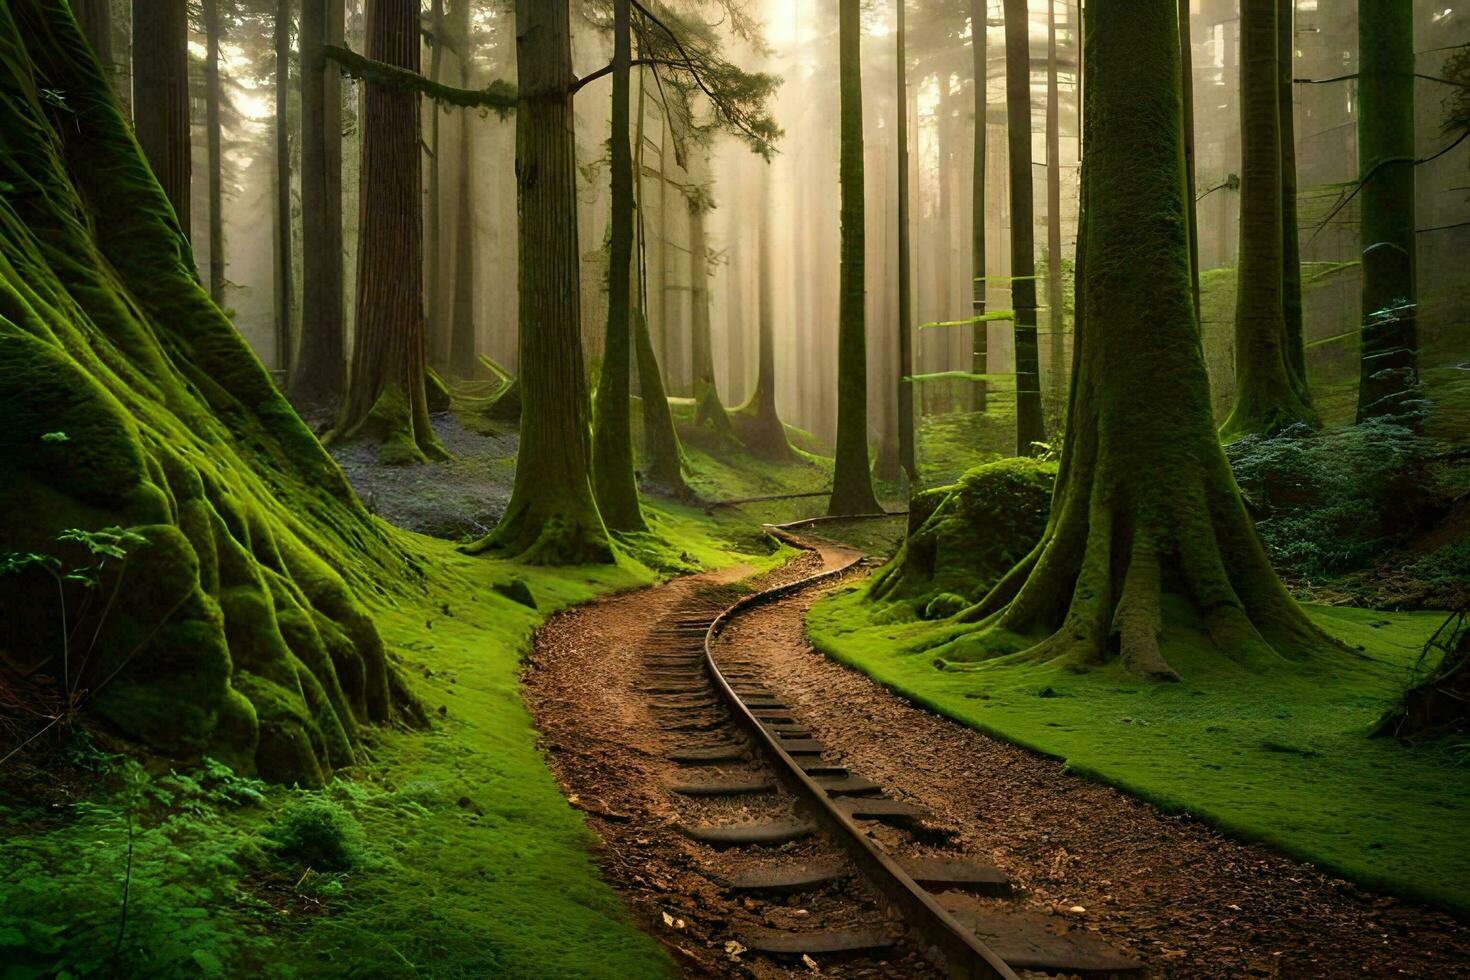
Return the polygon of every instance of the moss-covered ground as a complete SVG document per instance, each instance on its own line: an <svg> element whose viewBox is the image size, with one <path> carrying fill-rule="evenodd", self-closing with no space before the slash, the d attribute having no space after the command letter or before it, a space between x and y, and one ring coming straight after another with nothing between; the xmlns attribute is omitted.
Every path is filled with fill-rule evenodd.
<svg viewBox="0 0 1470 980"><path fill-rule="evenodd" d="M320 790L289 789L238 778L208 761L177 774L161 764L148 769L79 745L41 770L12 769L0 787L0 978L89 974L116 969L121 975L656 977L673 971L658 943L627 921L614 893L597 877L590 832L560 793L542 758L517 686L519 663L536 625L559 608L654 581L657 574L630 558L615 566L554 570L514 566L461 555L447 542L392 531L433 569L422 597L381 600L371 609L378 627L434 719L430 731L367 730L367 760ZM659 504L650 513L667 551L689 564L771 566L784 558L744 514L706 515L696 508ZM515 580L529 587L535 610L504 594ZM124 882L129 882L126 924L122 916Z"/></svg>
<svg viewBox="0 0 1470 980"><path fill-rule="evenodd" d="M825 598L809 614L809 632L818 647L903 695L961 723L1065 761L1070 770L1117 786L1170 812L1188 813L1240 838L1259 841L1359 882L1464 913L1470 912L1470 853L1462 844L1470 812L1470 783L1464 746L1442 742L1411 745L1368 737L1369 729L1407 684L1425 640L1444 618L1436 613L1389 614L1353 608L1309 607L1312 619L1364 655L1350 666L1332 670L1282 669L1267 676L1251 675L1208 648L1201 632L1169 631L1164 638L1165 651L1184 679L1179 684L1150 684L1116 666L1076 675L1046 664L985 666L959 672L937 670L930 649L953 634L955 625L914 620L879 623L862 585Z"/></svg>

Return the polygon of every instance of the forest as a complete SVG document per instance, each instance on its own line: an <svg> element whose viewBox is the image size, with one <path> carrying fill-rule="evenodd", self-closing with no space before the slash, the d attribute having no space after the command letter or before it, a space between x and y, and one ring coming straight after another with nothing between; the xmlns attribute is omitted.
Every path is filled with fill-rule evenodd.
<svg viewBox="0 0 1470 980"><path fill-rule="evenodd" d="M0 980L95 977L880 978L1455 978L1470 975L1470 10L1447 0L314 0L0 0Z"/></svg>

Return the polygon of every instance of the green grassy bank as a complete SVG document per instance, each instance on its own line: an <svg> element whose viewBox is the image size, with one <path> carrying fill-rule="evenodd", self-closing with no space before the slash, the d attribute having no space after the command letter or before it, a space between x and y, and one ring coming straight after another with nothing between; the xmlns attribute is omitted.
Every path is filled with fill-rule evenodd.
<svg viewBox="0 0 1470 980"><path fill-rule="evenodd" d="M1115 665L1086 674L1068 673L1046 665L978 666L965 672L938 671L928 650L954 632L952 624L913 621L880 623L861 586L825 598L810 613L808 628L817 647L924 706L974 728L1065 761L1070 770L1117 786L1170 812L1187 812L1241 838L1261 842L1350 879L1465 914L1470 913L1470 853L1462 844L1470 819L1470 771L1464 747L1442 742L1411 746L1367 737L1368 729L1405 685L1424 641L1444 617L1434 613L1390 614L1350 608L1308 607L1314 620L1366 656L1330 670L1283 670L1266 677L1246 672L1186 633L1166 633L1165 652L1185 680L1177 685L1144 683Z"/></svg>
<svg viewBox="0 0 1470 980"><path fill-rule="evenodd" d="M117 973L149 976L656 977L673 973L660 945L628 921L616 897L598 876L591 833L561 795L545 763L518 691L518 666L535 627L554 611L610 592L645 586L659 576L630 557L618 566L555 570L521 567L460 555L446 542L395 532L431 569L422 597L382 599L372 609L376 623L432 717L429 731L370 729L363 763L316 791L266 786L206 761L175 773L165 763L142 765L99 751L84 734L41 768L14 759L0 786L0 979ZM767 568L783 559L742 514L710 518L697 509L666 505L650 510L664 544L657 556L710 567L741 563ZM516 578L530 588L534 610L495 590Z"/></svg>

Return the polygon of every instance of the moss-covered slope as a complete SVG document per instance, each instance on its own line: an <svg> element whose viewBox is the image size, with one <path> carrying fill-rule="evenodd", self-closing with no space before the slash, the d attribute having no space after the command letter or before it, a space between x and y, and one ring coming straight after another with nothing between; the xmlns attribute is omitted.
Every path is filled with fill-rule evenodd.
<svg viewBox="0 0 1470 980"><path fill-rule="evenodd" d="M332 768L353 762L359 724L389 719L396 699L381 640L352 592L378 579L402 583L413 567L358 503L339 471L269 380L267 373L198 283L189 246L65 3L60 0L16 0L0 6L0 419L0 551L31 552L75 562L56 536L67 529L132 528L142 539L92 587L69 581L58 598L56 582L38 568L0 577L0 607L19 611L0 640L0 671L64 678L67 702L93 712L124 736L173 755L209 754L270 779L318 785Z"/></svg>

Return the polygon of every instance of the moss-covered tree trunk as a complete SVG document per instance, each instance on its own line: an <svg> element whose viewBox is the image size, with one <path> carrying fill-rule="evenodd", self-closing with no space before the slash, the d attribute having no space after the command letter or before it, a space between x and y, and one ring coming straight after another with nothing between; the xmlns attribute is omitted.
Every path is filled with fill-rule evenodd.
<svg viewBox="0 0 1470 980"><path fill-rule="evenodd" d="M833 486L828 513L835 515L869 514L880 510L873 489L870 469L867 424L866 307L865 280L865 204L861 59L861 0L839 0L839 37L841 226L837 384L838 388L837 429Z"/></svg>
<svg viewBox="0 0 1470 980"><path fill-rule="evenodd" d="M1298 390L1309 393L1306 370L1298 211L1298 183L1295 141L1294 74L1295 64L1295 0L1283 0L1278 11L1278 34L1277 47L1282 199L1282 253L1283 315L1285 326L1287 360Z"/></svg>
<svg viewBox="0 0 1470 980"><path fill-rule="evenodd" d="M206 55L204 64L209 217L209 288L211 299L218 305L223 305L225 300L226 270L223 213L222 173L221 88L219 65L221 38L219 0L203 0L203 17L206 40Z"/></svg>
<svg viewBox="0 0 1470 980"><path fill-rule="evenodd" d="M1174 678L1159 641L1165 622L1165 594L1177 595L1191 607L1172 625L1185 631L1202 624L1222 655L1256 670L1334 650L1287 593L1267 560L1212 425L1208 380L1192 304L1180 112L1180 63L1176 0L1092 0L1086 24L1086 99L1083 175L1085 279L1079 289L1077 344L1069 420L1051 515L1041 543L965 617L985 624L982 657L1011 652L1083 669L1103 663L1115 649L1126 669L1149 678Z"/></svg>
<svg viewBox="0 0 1470 980"><path fill-rule="evenodd" d="M637 366L644 438L642 475L646 483L658 492L681 498L694 496L684 479L684 457L669 405L663 374L651 333L647 266L643 175L644 171L646 69L640 69L639 95L634 143L637 148L634 159L636 224L637 232L635 256L632 269L630 329ZM666 244L666 198L668 182L665 168L668 128L661 116L662 131L665 138L658 171L660 207L658 236L661 257ZM660 298L659 311L667 311L668 304ZM670 333L665 328L663 335L666 351Z"/></svg>
<svg viewBox="0 0 1470 980"><path fill-rule="evenodd" d="M1034 455L1034 445L1046 438L1041 397L1036 315L1032 159L1031 78L1028 3L1024 0L1005 0L1007 125L1011 219L1010 235L1014 318L1017 434L1016 455Z"/></svg>
<svg viewBox="0 0 1470 980"><path fill-rule="evenodd" d="M336 406L344 388L346 370L342 206L342 96L340 71L324 54L323 45L342 43L344 27L343 0L303 0L300 39L302 70L302 114L301 181L303 236L302 332L297 368L291 379L291 395L299 405Z"/></svg>
<svg viewBox="0 0 1470 980"><path fill-rule="evenodd" d="M1316 416L1292 366L1285 318L1283 280L1284 262L1281 102L1278 81L1278 0L1242 0L1240 28L1241 182L1235 333L1236 394L1232 410L1220 432L1227 441L1247 435L1270 433L1299 422L1317 425Z"/></svg>
<svg viewBox="0 0 1470 980"><path fill-rule="evenodd" d="M894 110L897 156L897 328L898 333L897 398L897 429L899 464L907 476L911 488L918 485L913 377L914 371L913 339L910 186L908 63L906 45L906 0L900 0L896 6L896 88ZM983 0L974 0L980 6Z"/></svg>
<svg viewBox="0 0 1470 980"><path fill-rule="evenodd" d="M1402 416L1414 413L1418 381L1417 372L1414 99L1414 5L1411 0L1360 0L1359 12L1358 140L1363 281L1361 363L1357 415L1360 420L1377 416Z"/></svg>
<svg viewBox="0 0 1470 980"><path fill-rule="evenodd" d="M611 124L611 201L607 315L603 358L596 396L592 454L592 477L595 496L605 524L615 531L639 531L647 529L639 505L633 459L630 412L631 323L635 220L634 207L634 176L630 118L631 84L631 0L615 0Z"/></svg>
<svg viewBox="0 0 1470 980"><path fill-rule="evenodd" d="M289 127L291 0L278 0L275 19L275 118L274 123L276 232L275 251L276 268L275 276L277 368L289 379L295 358L294 313L294 281L290 142Z"/></svg>
<svg viewBox="0 0 1470 980"><path fill-rule="evenodd" d="M457 112L459 128L459 152L453 261L449 335L449 373L455 378L472 378L479 369L477 331L474 304L476 204L474 160L475 114L464 108ZM474 84L474 38L472 22L473 0L460 0L455 9L455 42L458 48L460 88L470 89Z"/></svg>
<svg viewBox="0 0 1470 980"><path fill-rule="evenodd" d="M734 417L741 440L754 455L773 462L785 462L795 456L776 408L774 330L775 306L773 264L773 223L770 211L770 167L767 163L763 172L760 198L757 271L759 304L758 325L757 375L755 385L746 403L737 410Z"/></svg>
<svg viewBox="0 0 1470 980"><path fill-rule="evenodd" d="M715 204L701 187L689 195L691 322L691 352L693 391L696 404L695 424L726 444L735 443L733 426L720 396L716 379L710 311L708 248L705 217ZM702 164L698 171L702 176L708 172L707 160L701 159ZM700 148L695 151L702 154L705 150Z"/></svg>
<svg viewBox="0 0 1470 980"><path fill-rule="evenodd" d="M425 150L427 173L424 219L425 306L428 329L429 360L434 369L444 374L448 373L450 329L444 293L442 206L443 189L442 124L443 110L431 100L424 100L430 118ZM444 54L447 41L443 0L431 0L426 40L430 48L429 80L443 84Z"/></svg>
<svg viewBox="0 0 1470 980"><path fill-rule="evenodd" d="M971 372L977 376L972 387L972 408L980 413L988 409L988 384L984 376L989 372L989 328L983 318L986 312L988 288L986 234L988 131L988 20L985 0L970 0L970 15L974 126L973 141L971 230L972 314L975 319L972 338Z"/></svg>
<svg viewBox="0 0 1470 980"><path fill-rule="evenodd" d="M7 549L57 554L61 531L121 526L143 539L103 582L118 597L73 626L96 638L78 683L82 711L131 742L177 757L208 755L269 779L319 786L334 768L355 763L361 723L390 719L404 692L393 679L380 638L352 590L372 585L392 593L408 580L411 562L357 500L338 469L271 383L269 375L203 289L167 198L145 163L98 66L62 0L11 0L0 10L0 182L16 190L0 197L0 413L0 539ZM0 648L54 656L62 644L53 582L0 575L0 607L13 614Z"/></svg>
<svg viewBox="0 0 1470 980"><path fill-rule="evenodd" d="M1191 0L1179 0L1179 33L1180 37L1183 129L1186 199L1193 303L1198 317L1200 308L1200 257L1196 198L1197 190L1197 163L1194 100L1194 81L1192 36L1190 20Z"/></svg>
<svg viewBox="0 0 1470 980"><path fill-rule="evenodd" d="M192 151L190 124L187 0L151 0L133 4L133 123L137 140L173 208L179 227L187 239L191 234L191 189Z"/></svg>
<svg viewBox="0 0 1470 980"><path fill-rule="evenodd" d="M359 251L354 345L350 377L333 438L342 441L362 437L381 443L381 459L392 465L446 458L430 425L426 391L427 341L422 302L422 209L419 101L417 93L367 81L363 97ZM411 0L371 0L369 7L369 53L374 60L416 72L420 61L417 5Z"/></svg>
<svg viewBox="0 0 1470 980"><path fill-rule="evenodd" d="M1066 391L1065 350L1065 330L1064 267L1062 255L1060 135L1060 110L1055 7L1056 0L1047 0L1047 35L1048 39L1046 115L1048 238L1047 268L1049 352L1049 390L1060 415Z"/></svg>
<svg viewBox="0 0 1470 980"><path fill-rule="evenodd" d="M488 551L538 564L572 564L612 561L615 555L592 492L589 396L582 355L575 152L573 121L571 39L567 0L516 0L518 99L516 122L516 164L519 221L518 270L521 424L515 483L506 511L492 533L469 549L473 553Z"/></svg>

